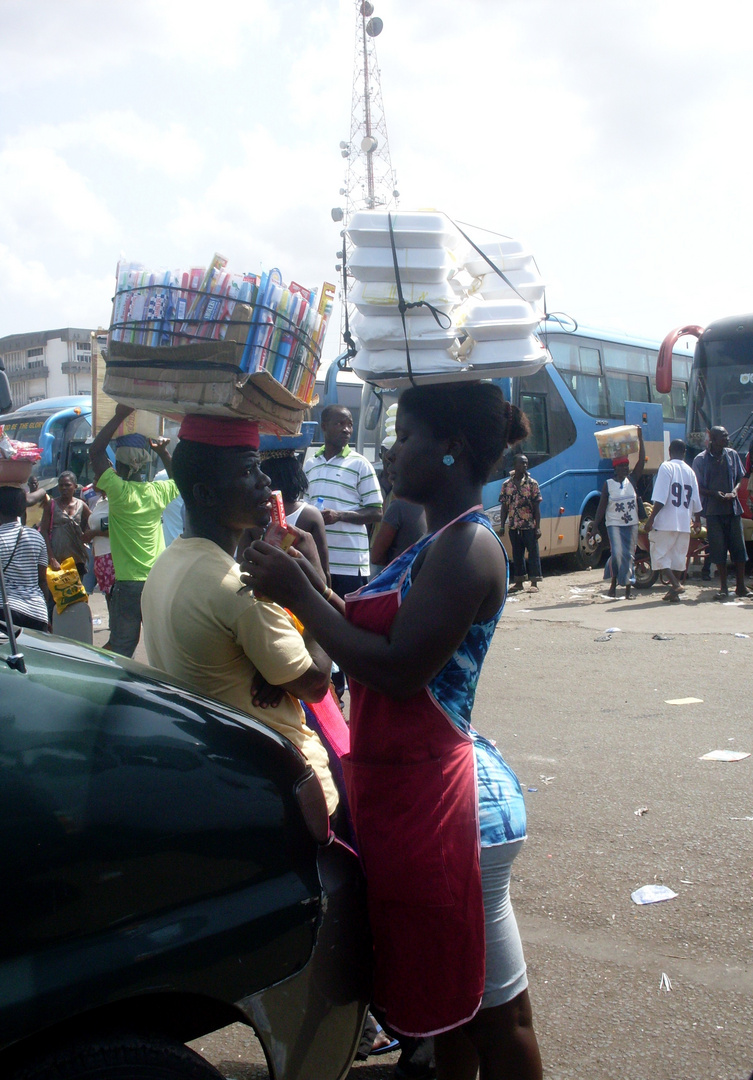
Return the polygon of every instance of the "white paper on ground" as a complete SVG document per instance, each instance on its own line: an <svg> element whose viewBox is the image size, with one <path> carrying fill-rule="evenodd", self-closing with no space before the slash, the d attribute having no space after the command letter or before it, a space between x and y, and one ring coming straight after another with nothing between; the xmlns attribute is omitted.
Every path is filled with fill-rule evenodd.
<svg viewBox="0 0 753 1080"><path fill-rule="evenodd" d="M749 752L743 752L724 749L720 750L715 750L701 756L698 760L710 760L732 762L742 760L751 756Z"/></svg>
<svg viewBox="0 0 753 1080"><path fill-rule="evenodd" d="M679 895L664 885L646 885L631 893L631 899L638 905L646 905L674 898Z"/></svg>

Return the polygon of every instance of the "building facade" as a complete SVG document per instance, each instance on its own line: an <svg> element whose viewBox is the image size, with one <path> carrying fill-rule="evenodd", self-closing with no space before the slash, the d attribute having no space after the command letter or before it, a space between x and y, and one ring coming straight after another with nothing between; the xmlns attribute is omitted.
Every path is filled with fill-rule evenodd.
<svg viewBox="0 0 753 1080"><path fill-rule="evenodd" d="M91 394L92 350L92 329L68 328L11 335L0 339L0 353L10 384L14 407L50 397Z"/></svg>

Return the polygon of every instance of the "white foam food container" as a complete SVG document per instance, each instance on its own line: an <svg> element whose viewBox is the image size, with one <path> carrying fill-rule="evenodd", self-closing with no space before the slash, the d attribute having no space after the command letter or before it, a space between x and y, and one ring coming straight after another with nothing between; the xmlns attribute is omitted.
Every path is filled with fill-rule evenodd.
<svg viewBox="0 0 753 1080"><path fill-rule="evenodd" d="M531 258L530 254L526 251L520 241L512 239L504 239L493 242L477 245L501 271L523 268ZM464 260L464 267L475 277L493 271L489 263L476 250L472 249Z"/></svg>
<svg viewBox="0 0 753 1080"><path fill-rule="evenodd" d="M383 350L402 347L407 339L411 349L447 349L453 344L458 331L452 324L448 327L439 325L432 315L415 316L405 322L405 328L400 315L366 316L356 312L352 320L351 326L362 347L368 350ZM446 324L449 317L443 317L441 321Z"/></svg>
<svg viewBox="0 0 753 1080"><path fill-rule="evenodd" d="M518 295L531 303L538 303L543 299L545 288L544 283L534 266L532 258L529 265L516 270L505 271L507 282L495 272L491 271L476 278L476 286L470 290L474 295L481 294L484 299L494 300L512 298Z"/></svg>
<svg viewBox="0 0 753 1080"><path fill-rule="evenodd" d="M360 349L351 363L354 371L365 381L372 382L382 386L400 386L409 384L406 355L404 349L370 350ZM463 365L447 350L436 349L411 351L411 368L415 376L428 374L457 375L463 371Z"/></svg>
<svg viewBox="0 0 753 1080"><path fill-rule="evenodd" d="M348 301L352 303L360 313L369 316L380 316L398 313L398 300L397 285L394 281L353 281L348 293ZM415 303L425 301L443 313L450 313L460 302L463 296L454 286L454 279L433 284L405 282L401 282L403 294L406 303ZM425 306L406 309L406 319L429 313Z"/></svg>
<svg viewBox="0 0 753 1080"><path fill-rule="evenodd" d="M549 354L533 334L527 337L475 342L471 339L467 340L461 349L461 358L466 365L476 372L478 377L500 377L533 374L551 361Z"/></svg>
<svg viewBox="0 0 753 1080"><path fill-rule="evenodd" d="M510 338L528 338L533 332L539 321L539 316L530 304L520 299L492 300L481 300L471 297L460 309L455 316L459 328L465 331L476 341L491 341Z"/></svg>
<svg viewBox="0 0 753 1080"><path fill-rule="evenodd" d="M457 247L461 240L460 234L446 215L436 211L396 211L391 214L395 247L413 248ZM391 248L388 212L383 210L361 210L352 215L347 230L352 243L359 246L382 247Z"/></svg>
<svg viewBox="0 0 753 1080"><path fill-rule="evenodd" d="M401 283L404 287L405 283L438 283L446 281L457 265L455 258L446 248L397 248L396 254ZM357 247L352 252L349 268L354 278L359 281L395 281L394 267L392 250L387 247Z"/></svg>

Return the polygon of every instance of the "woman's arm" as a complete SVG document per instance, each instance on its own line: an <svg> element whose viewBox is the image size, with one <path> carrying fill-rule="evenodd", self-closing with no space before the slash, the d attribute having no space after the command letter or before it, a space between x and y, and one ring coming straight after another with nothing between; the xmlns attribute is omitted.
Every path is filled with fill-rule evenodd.
<svg viewBox="0 0 753 1080"><path fill-rule="evenodd" d="M597 510L593 520L593 529L595 530L602 522L605 516L608 500L608 488L605 482L601 495Z"/></svg>
<svg viewBox="0 0 753 1080"><path fill-rule="evenodd" d="M249 548L250 564L244 564L253 585L293 611L326 651L346 672L364 685L396 698L405 698L421 690L445 665L482 612L496 610L504 598L505 562L498 541L484 527L465 522L448 530L434 542L387 635L381 635L353 626L324 598L291 556L260 542Z"/></svg>
<svg viewBox="0 0 753 1080"><path fill-rule="evenodd" d="M328 586L331 581L329 563L329 557L325 525L321 512L315 507L306 504L298 518L299 527L312 536L317 549L319 561Z"/></svg>
<svg viewBox="0 0 753 1080"><path fill-rule="evenodd" d="M48 560L50 569L57 572L61 569L60 564L53 554L51 544L51 519L53 511L53 500L49 500L45 505L40 524L40 532L47 548Z"/></svg>
<svg viewBox="0 0 753 1080"><path fill-rule="evenodd" d="M636 465L631 474L631 479L634 485L638 482L643 474L645 465L645 451L642 427L638 424L639 457Z"/></svg>
<svg viewBox="0 0 753 1080"><path fill-rule="evenodd" d="M393 525L383 520L378 526L376 533L372 541L370 551L370 555L372 562L379 566L385 565L387 554L398 532Z"/></svg>

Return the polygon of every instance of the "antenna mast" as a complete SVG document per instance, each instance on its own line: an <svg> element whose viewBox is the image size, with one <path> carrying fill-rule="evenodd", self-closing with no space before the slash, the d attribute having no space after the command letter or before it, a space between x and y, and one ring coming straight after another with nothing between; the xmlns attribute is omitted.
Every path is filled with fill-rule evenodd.
<svg viewBox="0 0 753 1080"><path fill-rule="evenodd" d="M355 56L349 141L340 143L341 155L347 161L344 187L339 190L345 206L333 208L332 215L334 221L348 223L356 210L396 207L399 194L396 188L396 177L392 167L376 52L375 39L383 30L383 20L374 15L374 5L368 0L354 0L356 10L355 31ZM341 262L337 269L343 273L343 284L341 288L343 337L347 328L346 319L347 264L351 248L343 230L343 243L337 257Z"/></svg>

